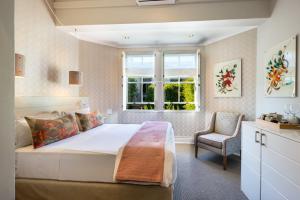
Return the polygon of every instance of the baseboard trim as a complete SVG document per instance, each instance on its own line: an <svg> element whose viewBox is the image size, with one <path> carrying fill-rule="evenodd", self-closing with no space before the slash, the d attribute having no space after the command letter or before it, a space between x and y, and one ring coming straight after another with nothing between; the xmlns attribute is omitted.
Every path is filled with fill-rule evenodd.
<svg viewBox="0 0 300 200"><path fill-rule="evenodd" d="M187 136L175 136L175 143L178 144L194 144L194 140L193 137Z"/></svg>

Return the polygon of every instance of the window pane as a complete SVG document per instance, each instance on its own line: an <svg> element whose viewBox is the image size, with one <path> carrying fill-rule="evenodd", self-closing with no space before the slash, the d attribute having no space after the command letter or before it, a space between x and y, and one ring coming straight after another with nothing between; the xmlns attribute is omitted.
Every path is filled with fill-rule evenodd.
<svg viewBox="0 0 300 200"><path fill-rule="evenodd" d="M195 86L196 88L195 80L198 75L197 54L196 52L194 53L170 53L164 54L164 75L165 79L164 80L165 84L164 88L165 94L165 103L164 108L168 110L195 110Z"/></svg>
<svg viewBox="0 0 300 200"><path fill-rule="evenodd" d="M172 53L168 54L165 54L164 57L164 73L166 77L171 76L196 76L197 72L197 61L196 63L197 58L196 53L184 54L179 54Z"/></svg>
<svg viewBox="0 0 300 200"><path fill-rule="evenodd" d="M164 90L165 98L165 102L178 102L179 93L178 89L179 91L179 84L177 83L167 83L165 84L164 85Z"/></svg>
<svg viewBox="0 0 300 200"><path fill-rule="evenodd" d="M128 82L141 82L141 78L133 77L128 77Z"/></svg>
<svg viewBox="0 0 300 200"><path fill-rule="evenodd" d="M152 82L153 80L153 78L146 77L146 79L144 76L143 80L144 84L146 82Z"/></svg>
<svg viewBox="0 0 300 200"><path fill-rule="evenodd" d="M145 55L126 55L125 68L125 72L127 76L154 76L154 67L155 59L153 54L147 54Z"/></svg>
<svg viewBox="0 0 300 200"><path fill-rule="evenodd" d="M173 78L168 77L170 78L165 78L165 82L178 82L179 78L175 78L171 77Z"/></svg>
<svg viewBox="0 0 300 200"><path fill-rule="evenodd" d="M195 110L195 104L191 104L185 103L181 104L177 103L178 104L174 103L165 103L164 105L164 109L167 110Z"/></svg>
<svg viewBox="0 0 300 200"><path fill-rule="evenodd" d="M146 110L153 110L154 108L154 104L127 104L127 109L131 109Z"/></svg>
<svg viewBox="0 0 300 200"><path fill-rule="evenodd" d="M128 102L141 102L141 84L139 83L129 83L128 86Z"/></svg>
<svg viewBox="0 0 300 200"><path fill-rule="evenodd" d="M194 102L194 93L195 87L194 89L194 84L186 83L182 84L180 84L180 102Z"/></svg>
<svg viewBox="0 0 300 200"><path fill-rule="evenodd" d="M193 83L194 82L194 78L192 77L189 77L185 78L180 78L180 82L184 82Z"/></svg>
<svg viewBox="0 0 300 200"><path fill-rule="evenodd" d="M154 102L154 84L143 84L143 102Z"/></svg>

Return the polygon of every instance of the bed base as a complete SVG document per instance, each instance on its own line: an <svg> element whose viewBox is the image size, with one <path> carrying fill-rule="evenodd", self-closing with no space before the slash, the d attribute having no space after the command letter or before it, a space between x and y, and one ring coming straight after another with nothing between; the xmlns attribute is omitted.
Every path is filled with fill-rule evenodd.
<svg viewBox="0 0 300 200"><path fill-rule="evenodd" d="M29 179L16 179L16 200L75 200L173 200L173 187L167 187L144 185L123 184L107 183L97 183L83 182L61 181L51 180Z"/></svg>

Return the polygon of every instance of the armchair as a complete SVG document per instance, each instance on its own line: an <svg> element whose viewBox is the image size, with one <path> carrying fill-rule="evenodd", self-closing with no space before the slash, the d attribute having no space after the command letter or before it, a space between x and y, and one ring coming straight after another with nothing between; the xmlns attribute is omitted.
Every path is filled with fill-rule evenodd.
<svg viewBox="0 0 300 200"><path fill-rule="evenodd" d="M219 154L223 156L223 169L226 170L227 166L227 156L235 153L239 153L241 149L240 127L243 119L244 115L238 113L226 112L216 112L212 113L209 125L207 129L196 133L194 138L195 146L195 156L197 159L198 153L198 147L212 151Z"/></svg>

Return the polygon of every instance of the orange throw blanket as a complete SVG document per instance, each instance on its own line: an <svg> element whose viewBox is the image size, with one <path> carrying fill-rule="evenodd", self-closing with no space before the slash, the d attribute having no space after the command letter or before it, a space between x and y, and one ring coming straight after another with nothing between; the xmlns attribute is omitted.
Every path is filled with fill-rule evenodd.
<svg viewBox="0 0 300 200"><path fill-rule="evenodd" d="M168 122L156 122L145 122L143 126L139 129L126 145L123 150L121 158L116 175L116 180L126 182L134 181L135 182L162 183L163 179L165 150L164 148L168 126Z"/></svg>

